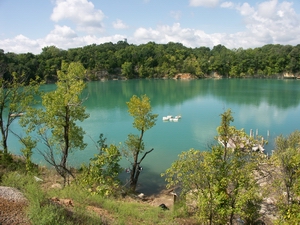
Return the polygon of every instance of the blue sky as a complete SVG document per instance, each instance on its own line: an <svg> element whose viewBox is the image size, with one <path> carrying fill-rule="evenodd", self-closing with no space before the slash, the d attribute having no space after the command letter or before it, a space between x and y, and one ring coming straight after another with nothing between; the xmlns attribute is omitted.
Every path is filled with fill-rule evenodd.
<svg viewBox="0 0 300 225"><path fill-rule="evenodd" d="M249 48L260 47L266 44L285 44L295 45L300 44L300 0L294 0L197 0L72 0L0 0L0 48L7 52L24 53L31 52L39 55L43 47L54 45L62 49L66 49L85 46L91 44L99 44L107 42L115 43L126 38L128 43L137 45L147 43L151 41L158 43L178 42L193 48L202 46L211 47L221 44L230 49L241 47L245 49Z"/></svg>

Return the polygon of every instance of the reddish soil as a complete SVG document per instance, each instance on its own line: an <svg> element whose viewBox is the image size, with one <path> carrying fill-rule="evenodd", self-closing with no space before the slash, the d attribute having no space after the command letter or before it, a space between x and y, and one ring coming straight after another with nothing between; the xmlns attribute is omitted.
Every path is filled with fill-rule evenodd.
<svg viewBox="0 0 300 225"><path fill-rule="evenodd" d="M16 224L23 225L28 225L30 224L28 219L26 217L25 208L27 205L24 201L18 202L10 200L0 197L0 224L3 225L18 225Z"/></svg>

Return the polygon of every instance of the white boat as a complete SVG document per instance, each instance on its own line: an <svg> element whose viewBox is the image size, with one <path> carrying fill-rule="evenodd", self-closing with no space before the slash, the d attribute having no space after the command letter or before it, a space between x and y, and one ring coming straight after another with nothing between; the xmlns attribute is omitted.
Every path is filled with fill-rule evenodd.
<svg viewBox="0 0 300 225"><path fill-rule="evenodd" d="M170 118L166 117L161 118L164 120L162 121L169 121L169 119Z"/></svg>
<svg viewBox="0 0 300 225"><path fill-rule="evenodd" d="M181 117L181 115L178 115L174 117L171 115L167 115L169 116L165 116L161 119L163 119L163 121L169 121L178 122L178 121Z"/></svg>
<svg viewBox="0 0 300 225"><path fill-rule="evenodd" d="M161 119L163 119L163 121L171 121L169 120L173 118L173 116L171 115L167 115L169 116L165 116Z"/></svg>
<svg viewBox="0 0 300 225"><path fill-rule="evenodd" d="M173 123L174 122L178 122L179 119L175 117L176 118L172 118Z"/></svg>

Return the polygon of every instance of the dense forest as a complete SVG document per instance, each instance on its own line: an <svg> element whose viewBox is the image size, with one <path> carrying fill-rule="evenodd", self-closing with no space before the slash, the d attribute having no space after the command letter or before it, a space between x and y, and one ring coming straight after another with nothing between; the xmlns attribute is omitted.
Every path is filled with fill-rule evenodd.
<svg viewBox="0 0 300 225"><path fill-rule="evenodd" d="M207 47L190 48L186 47L179 43L158 44L151 42L146 44L136 45L130 44L125 41L120 41L115 44L111 42L97 45L95 44L83 47L64 50L58 48L54 46L50 46L43 48L41 53L36 55L29 53L16 54L11 52L6 53L0 49L0 73L6 77L10 77L14 71L18 74L25 74L29 79L37 76L48 82L52 82L57 80L56 71L60 69L62 62L80 62L87 71L87 80L111 79L122 76L128 79L137 78L172 78L179 73L189 73L197 78L201 78L217 74L223 77L267 77L282 76L286 73L292 74L296 76L300 73L300 44L295 46L275 44L270 44L260 47L252 49L228 49L222 45L215 46L211 49Z"/></svg>

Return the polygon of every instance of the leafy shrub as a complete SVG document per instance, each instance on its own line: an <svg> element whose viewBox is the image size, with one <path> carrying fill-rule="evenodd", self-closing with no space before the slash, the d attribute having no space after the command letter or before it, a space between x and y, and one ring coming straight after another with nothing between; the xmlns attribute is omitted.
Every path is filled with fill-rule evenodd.
<svg viewBox="0 0 300 225"><path fill-rule="evenodd" d="M121 155L118 149L115 145L111 145L107 148L103 148L100 154L96 155L93 159L91 159L88 167L84 165L82 167L82 173L79 179L81 184L85 187L91 192L95 194L99 194L103 196L107 196L112 195L118 190L120 186L120 182L118 178L119 172L120 174L121 168L118 162L120 161Z"/></svg>

